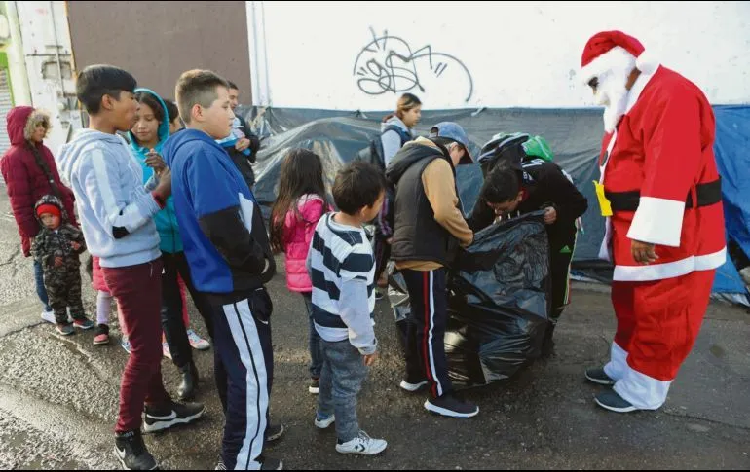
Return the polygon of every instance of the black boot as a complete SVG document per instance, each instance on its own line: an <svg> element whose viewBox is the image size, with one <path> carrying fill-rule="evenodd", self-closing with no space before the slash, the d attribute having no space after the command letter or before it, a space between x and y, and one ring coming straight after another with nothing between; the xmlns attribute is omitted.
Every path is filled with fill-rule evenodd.
<svg viewBox="0 0 750 472"><path fill-rule="evenodd" d="M182 377L182 381L178 388L178 398L182 401L191 400L195 395L198 386L199 378L198 371L193 361L191 361L180 369Z"/></svg>

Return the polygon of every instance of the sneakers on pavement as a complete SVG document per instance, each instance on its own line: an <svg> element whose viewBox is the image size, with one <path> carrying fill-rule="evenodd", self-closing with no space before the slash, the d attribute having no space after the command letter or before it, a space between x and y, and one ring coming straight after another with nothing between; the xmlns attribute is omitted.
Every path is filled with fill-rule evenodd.
<svg viewBox="0 0 750 472"><path fill-rule="evenodd" d="M41 314L41 319L45 321L52 324L56 324L56 317L54 311L55 310L44 310Z"/></svg>
<svg viewBox="0 0 750 472"><path fill-rule="evenodd" d="M198 403L187 403L183 404L170 402L160 408L150 407L146 407L143 425L144 432L151 433L171 428L177 425L191 423L201 418L205 413L205 405Z"/></svg>
<svg viewBox="0 0 750 472"><path fill-rule="evenodd" d="M125 351L129 354L131 353L131 345L129 341L129 337L127 336L122 336L121 343L121 345Z"/></svg>
<svg viewBox="0 0 750 472"><path fill-rule="evenodd" d="M100 324L96 326L94 341L94 345L104 345L109 344L109 329L108 325L104 324Z"/></svg>
<svg viewBox="0 0 750 472"><path fill-rule="evenodd" d="M311 382L309 386L309 393L313 394L314 395L318 395L319 393L320 384L319 379L311 379Z"/></svg>
<svg viewBox="0 0 750 472"><path fill-rule="evenodd" d="M270 424L266 427L265 436L265 442L269 443L277 441L284 435L285 429L284 425L280 423L278 424Z"/></svg>
<svg viewBox="0 0 750 472"><path fill-rule="evenodd" d="M477 416L479 412L479 408L470 402L462 401L451 395L447 394L437 398L427 400L424 406L430 412L443 416L451 418L471 418Z"/></svg>
<svg viewBox="0 0 750 472"><path fill-rule="evenodd" d="M604 368L594 368L585 370L585 378L589 381L601 385L613 386L616 382L606 374Z"/></svg>
<svg viewBox="0 0 750 472"><path fill-rule="evenodd" d="M377 455L381 453L386 449L388 444L385 440L374 439L361 430L356 438L346 443L336 445L336 451L341 454Z"/></svg>
<svg viewBox="0 0 750 472"><path fill-rule="evenodd" d="M163 342L163 356L168 358L171 359L172 359L170 349L168 342L164 341L166 342Z"/></svg>
<svg viewBox="0 0 750 472"><path fill-rule="evenodd" d="M57 324L56 327L56 333L62 336L70 336L75 334L75 330L72 324Z"/></svg>
<svg viewBox="0 0 750 472"><path fill-rule="evenodd" d="M91 320L85 317L81 317L83 318L74 319L73 323L74 327L83 330L89 330L94 328L95 327L95 323Z"/></svg>
<svg viewBox="0 0 750 472"><path fill-rule="evenodd" d="M322 429L326 429L332 425L335 421L335 415L332 414L328 416L322 416L317 413L316 418L314 423L317 428Z"/></svg>
<svg viewBox="0 0 750 472"><path fill-rule="evenodd" d="M158 465L155 459L147 450L142 438L140 431L132 431L125 433L116 435L114 452L125 470L154 470L158 469Z"/></svg>
<svg viewBox="0 0 750 472"><path fill-rule="evenodd" d="M192 329L188 329L187 332L189 342L192 348L199 350L206 350L210 348L210 343L206 340L202 338Z"/></svg>
<svg viewBox="0 0 750 472"><path fill-rule="evenodd" d="M614 389L608 389L596 395L595 402L601 407L607 410L618 413L629 413L639 410L627 401L622 398Z"/></svg>

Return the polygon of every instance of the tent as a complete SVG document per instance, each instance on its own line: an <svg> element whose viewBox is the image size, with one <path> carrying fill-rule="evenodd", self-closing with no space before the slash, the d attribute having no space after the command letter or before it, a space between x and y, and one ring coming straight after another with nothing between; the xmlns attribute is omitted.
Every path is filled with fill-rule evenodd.
<svg viewBox="0 0 750 472"><path fill-rule="evenodd" d="M572 175L576 184L591 204L583 217L582 231L574 260L574 270L587 277L606 282L611 280L612 267L596 258L604 232L604 222L598 211L592 181L600 178L596 160L600 149L603 132L601 109L534 109L522 108L492 109L477 109L423 111L418 134L427 136L430 125L445 121L454 121L466 129L472 144L472 156L496 133L521 131L543 136L551 146L556 162ZM243 114L262 138L262 148L257 158L255 195L257 199L268 207L275 200L281 160L289 149L299 147L311 149L323 159L326 183L331 184L338 169L355 158L358 152L379 136L381 120L387 112L369 112L302 109L251 108ZM717 123L715 151L720 172L722 176L728 238L750 258L750 152L750 106L714 106ZM713 292L731 297L735 302L748 303L747 290L733 264L729 262L718 271ZM477 164L458 167L458 184L465 212L471 211L482 182L482 174Z"/></svg>

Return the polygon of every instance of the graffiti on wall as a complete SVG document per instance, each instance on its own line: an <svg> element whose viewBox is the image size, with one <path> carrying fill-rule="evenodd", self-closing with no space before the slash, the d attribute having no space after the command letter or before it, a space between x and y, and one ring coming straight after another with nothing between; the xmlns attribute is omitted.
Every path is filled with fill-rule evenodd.
<svg viewBox="0 0 750 472"><path fill-rule="evenodd" d="M414 50L406 40L391 34L386 30L379 36L371 27L372 40L366 44L356 56L354 68L354 75L358 89L369 95L379 95L387 93L420 92L429 92L431 87L440 82L449 83L454 93L461 93L461 99L469 103L473 93L473 81L468 68L460 59L452 55L434 51L430 43Z"/></svg>

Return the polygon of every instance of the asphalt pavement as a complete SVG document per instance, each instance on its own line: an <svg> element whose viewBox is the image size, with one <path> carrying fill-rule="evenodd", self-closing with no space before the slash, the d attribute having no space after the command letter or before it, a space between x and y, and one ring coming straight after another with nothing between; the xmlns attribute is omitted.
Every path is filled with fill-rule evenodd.
<svg viewBox="0 0 750 472"><path fill-rule="evenodd" d="M601 410L592 401L599 388L583 381L584 369L605 363L616 320L605 287L576 285L571 306L565 312L556 332L554 356L538 361L513 379L465 392L466 397L480 405L480 416L470 420L450 420L432 416L423 409L424 395L407 395L397 388L403 369L392 316L386 301L378 302L376 330L383 355L371 372L359 398L359 423L371 436L388 439L389 449L379 457L339 456L335 451L335 433L319 431L313 425L317 399L308 393L307 346L308 326L302 298L286 289L283 278L283 263L279 260L280 272L268 286L275 305L273 319L276 373L272 402L272 418L285 424L288 432L279 443L268 448L265 454L283 459L287 469L750 469L750 313L719 302L711 305L695 348L670 391L668 401L660 411L619 415ZM120 331L113 313L112 345L94 347L92 331L63 339L54 334L53 326L40 321L41 307L35 295L31 261L20 254L16 229L4 190L0 199L0 435L0 468L29 469L108 469L120 467L112 453L119 383L128 354L119 346ZM147 445L165 469L213 469L220 447L223 419L212 377L212 350L194 353L202 378L198 400L207 403L207 416L196 425L146 437ZM175 393L179 380L175 366L164 358L163 369L168 390ZM84 273L84 301L91 314L94 310L94 294ZM205 335L204 325L191 303L192 326Z"/></svg>

